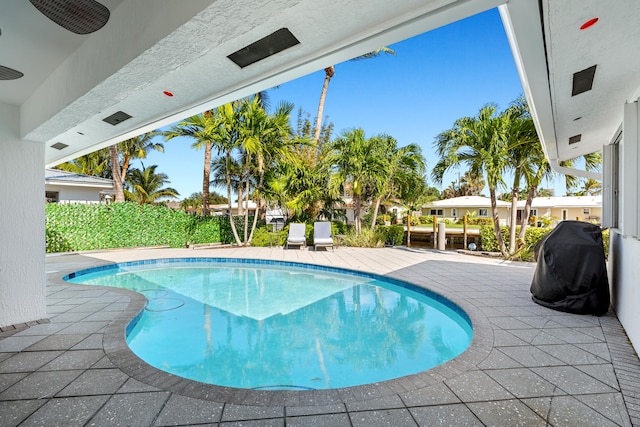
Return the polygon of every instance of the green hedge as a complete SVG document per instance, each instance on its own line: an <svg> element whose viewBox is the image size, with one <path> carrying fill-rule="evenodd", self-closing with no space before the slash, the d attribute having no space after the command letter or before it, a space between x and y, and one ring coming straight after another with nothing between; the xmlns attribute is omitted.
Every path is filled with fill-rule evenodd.
<svg viewBox="0 0 640 427"><path fill-rule="evenodd" d="M167 245L174 247L184 247L188 243L213 243L220 242L223 229L229 228L227 217L199 217L166 207L125 202L121 203L87 205L79 204L46 204L46 249L47 253L58 252Z"/></svg>

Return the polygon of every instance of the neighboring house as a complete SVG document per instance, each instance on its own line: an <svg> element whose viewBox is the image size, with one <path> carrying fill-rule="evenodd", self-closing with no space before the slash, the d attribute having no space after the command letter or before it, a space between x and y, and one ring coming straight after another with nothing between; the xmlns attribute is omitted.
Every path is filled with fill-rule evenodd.
<svg viewBox="0 0 640 427"><path fill-rule="evenodd" d="M87 204L102 203L106 203L113 199L113 195L115 194L113 181L114 180L53 169L45 169L45 201L51 203L83 203Z"/></svg>
<svg viewBox="0 0 640 427"><path fill-rule="evenodd" d="M533 198L531 208L530 217L546 217L554 223L565 220L576 220L591 221L600 223L602 219L602 196L577 196L555 197L543 197ZM518 201L518 219L520 219L525 205L525 201Z"/></svg>
<svg viewBox="0 0 640 427"><path fill-rule="evenodd" d="M229 204L214 204L210 205L210 209L213 215L224 215L228 213L229 209ZM256 203L250 200L247 205L247 201L242 201L242 205L246 210L248 205L249 212L255 211L257 206ZM233 202L231 205L232 215L239 215L239 206L237 202ZM244 211L241 213L244 214Z"/></svg>
<svg viewBox="0 0 640 427"><path fill-rule="evenodd" d="M462 219L466 213L481 218L492 218L491 203L491 199L486 197L478 196L462 196L453 198L436 201L425 204L422 208L422 215L434 215L440 218L455 220ZM510 217L510 203L499 200L497 200L498 213L501 225L506 225Z"/></svg>

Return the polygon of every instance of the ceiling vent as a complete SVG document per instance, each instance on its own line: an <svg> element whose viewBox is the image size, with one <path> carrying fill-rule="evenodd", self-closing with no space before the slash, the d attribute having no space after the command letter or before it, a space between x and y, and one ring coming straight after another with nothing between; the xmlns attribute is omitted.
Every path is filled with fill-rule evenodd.
<svg viewBox="0 0 640 427"><path fill-rule="evenodd" d="M12 80L17 79L23 77L23 73L11 68L3 66L0 65L0 80Z"/></svg>
<svg viewBox="0 0 640 427"><path fill-rule="evenodd" d="M580 134L573 136L569 138L569 145L571 145L577 143L581 141L581 134Z"/></svg>
<svg viewBox="0 0 640 427"><path fill-rule="evenodd" d="M29 0L34 6L49 19L71 32L78 34L87 34L95 32L104 26L107 22L110 16L109 9L97 1L93 0Z"/></svg>
<svg viewBox="0 0 640 427"><path fill-rule="evenodd" d="M104 121L114 126L118 124L131 118L133 116L127 115L129 114L122 112L124 111L119 111L103 119L103 121Z"/></svg>
<svg viewBox="0 0 640 427"><path fill-rule="evenodd" d="M229 55L228 58L242 68L243 68L300 43L298 39L286 28L281 28L275 32L237 51Z"/></svg>
<svg viewBox="0 0 640 427"><path fill-rule="evenodd" d="M68 147L68 145L60 142L54 143L56 144L51 145L51 148L58 149L56 150L61 150L67 147Z"/></svg>
<svg viewBox="0 0 640 427"><path fill-rule="evenodd" d="M575 96L584 92L588 91L592 89L596 69L596 65L593 66L573 74L572 96Z"/></svg>

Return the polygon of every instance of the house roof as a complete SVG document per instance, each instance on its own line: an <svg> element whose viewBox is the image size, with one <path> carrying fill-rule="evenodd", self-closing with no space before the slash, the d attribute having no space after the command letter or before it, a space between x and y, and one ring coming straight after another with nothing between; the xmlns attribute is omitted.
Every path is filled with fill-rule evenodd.
<svg viewBox="0 0 640 427"><path fill-rule="evenodd" d="M424 207L451 208L467 208L476 207L487 208L491 207L491 199L486 197L478 196L462 196L453 198L435 201L424 205ZM498 200L497 201L497 207L511 207L510 203Z"/></svg>
<svg viewBox="0 0 640 427"><path fill-rule="evenodd" d="M602 196L598 195L596 196L577 196L555 197L543 197L533 198L531 208L577 208L598 207L602 207ZM525 204L524 199L518 202L518 208L524 208Z"/></svg>
<svg viewBox="0 0 640 427"><path fill-rule="evenodd" d="M109 189L113 189L114 185L112 179L103 178L54 169L47 169L45 171L45 184L51 184L69 186L75 186L92 187Z"/></svg>

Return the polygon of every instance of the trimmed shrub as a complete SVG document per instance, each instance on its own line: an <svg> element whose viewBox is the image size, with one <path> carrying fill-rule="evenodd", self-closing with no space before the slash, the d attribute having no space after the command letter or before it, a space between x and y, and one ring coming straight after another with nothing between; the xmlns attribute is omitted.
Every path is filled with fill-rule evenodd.
<svg viewBox="0 0 640 427"><path fill-rule="evenodd" d="M257 227L254 233L251 243L252 246L267 247L272 245L275 246L281 246L285 244L288 233L288 226L278 231L274 232L270 231L267 227L263 226L264 227Z"/></svg>
<svg viewBox="0 0 640 427"><path fill-rule="evenodd" d="M379 247L383 247L385 243L385 237L382 233L375 230L373 231L369 228L363 228L359 234L350 233L342 240L342 244L346 246L374 248Z"/></svg>
<svg viewBox="0 0 640 427"><path fill-rule="evenodd" d="M404 238L404 226L398 225L394 225L392 226L386 226L376 227L376 230L381 236L384 240L385 245L393 246L397 246L402 245Z"/></svg>
<svg viewBox="0 0 640 427"><path fill-rule="evenodd" d="M220 241L220 231L221 217L198 217L162 206L142 205L131 202L122 203L85 205L81 204L45 204L46 222L46 249L48 253L55 252L167 245L171 247L184 247L188 243L214 243Z"/></svg>
<svg viewBox="0 0 640 427"><path fill-rule="evenodd" d="M433 224L433 216L431 215L418 216L419 224L423 225L426 224Z"/></svg>

